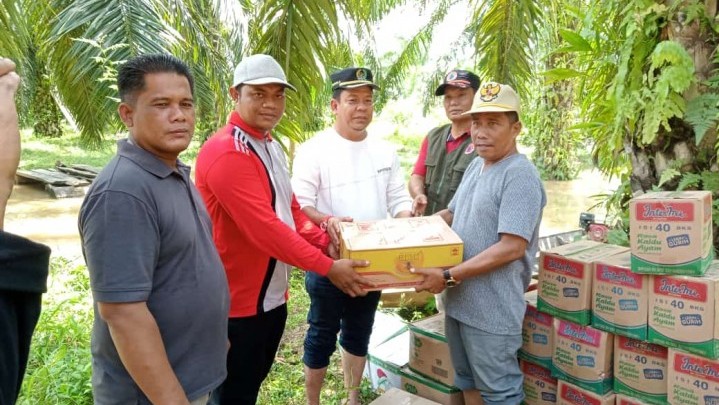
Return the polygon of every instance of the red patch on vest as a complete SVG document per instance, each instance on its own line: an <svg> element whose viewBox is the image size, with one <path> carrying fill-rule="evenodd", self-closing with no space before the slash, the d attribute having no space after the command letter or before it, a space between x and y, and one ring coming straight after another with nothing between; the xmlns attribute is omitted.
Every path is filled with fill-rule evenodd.
<svg viewBox="0 0 719 405"><path fill-rule="evenodd" d="M464 151L464 154L470 154L474 152L475 150L475 145L472 143L469 143Z"/></svg>

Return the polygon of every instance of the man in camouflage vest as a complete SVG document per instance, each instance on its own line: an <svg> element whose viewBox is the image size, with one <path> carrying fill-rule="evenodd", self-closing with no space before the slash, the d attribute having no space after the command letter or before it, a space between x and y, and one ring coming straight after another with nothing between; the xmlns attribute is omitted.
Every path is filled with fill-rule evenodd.
<svg viewBox="0 0 719 405"><path fill-rule="evenodd" d="M465 169L476 156L470 137L471 116L461 115L470 109L476 92L480 84L480 78L470 71L456 69L449 72L435 92L435 96L444 96L444 108L450 123L432 129L424 139L409 182L409 190L413 200L413 216L431 215L446 208L462 179Z"/></svg>

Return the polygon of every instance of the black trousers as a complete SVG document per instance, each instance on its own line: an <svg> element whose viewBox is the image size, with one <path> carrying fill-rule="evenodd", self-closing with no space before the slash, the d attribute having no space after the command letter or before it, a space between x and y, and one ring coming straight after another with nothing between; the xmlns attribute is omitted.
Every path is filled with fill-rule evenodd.
<svg viewBox="0 0 719 405"><path fill-rule="evenodd" d="M222 405L255 405L261 384L268 374L274 361L285 326L287 315L287 306L285 304L268 312L245 318L229 318L228 323L228 335L231 346L228 353L227 363L228 377L213 395L212 403L218 403Z"/></svg>
<svg viewBox="0 0 719 405"><path fill-rule="evenodd" d="M35 293L6 290L0 290L0 405L13 405L17 400L25 371L33 332L39 318L41 307L41 293Z"/></svg>

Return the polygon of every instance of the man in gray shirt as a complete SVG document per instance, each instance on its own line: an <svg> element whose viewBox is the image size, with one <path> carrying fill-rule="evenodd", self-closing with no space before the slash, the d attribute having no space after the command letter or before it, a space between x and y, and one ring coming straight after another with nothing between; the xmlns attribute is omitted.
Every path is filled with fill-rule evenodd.
<svg viewBox="0 0 719 405"><path fill-rule="evenodd" d="M464 242L464 262L449 269L415 269L417 273L425 274L425 281L418 289L438 293L448 287L446 306L446 332L456 376L455 385L462 389L466 404L519 404L523 398L523 377L518 365L516 354L522 343L521 330L525 307L523 295L530 281L533 258L538 248L538 232L546 197L540 177L534 165L517 151L516 138L521 130L519 97L509 85L488 82L479 89L473 108L466 113L472 116L471 136L479 158L471 163L448 209L438 213L448 222Z"/></svg>
<svg viewBox="0 0 719 405"><path fill-rule="evenodd" d="M79 227L94 300L95 318L92 334L93 377L92 381L95 404L206 404L209 393L224 380L227 345L227 315L229 307L229 293L222 264L213 244L210 219L199 194L190 179L190 169L176 158L190 143L194 130L193 78L186 65L170 55L146 55L129 60L118 71L118 86L121 102L118 113L129 130L129 138L119 141L117 154L97 177L82 205L79 218Z"/></svg>

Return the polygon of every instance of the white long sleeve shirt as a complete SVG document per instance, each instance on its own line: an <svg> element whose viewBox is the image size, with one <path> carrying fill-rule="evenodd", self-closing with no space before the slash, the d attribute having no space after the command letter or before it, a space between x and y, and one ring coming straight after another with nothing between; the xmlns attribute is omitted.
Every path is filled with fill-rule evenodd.
<svg viewBox="0 0 719 405"><path fill-rule="evenodd" d="M412 200L408 192L394 146L384 141L368 137L358 142L347 140L331 128L320 133L300 146L294 160L292 183L293 190L301 207L311 206L321 212L336 216L349 216L357 220L378 220L396 216L400 211L411 211Z"/></svg>

